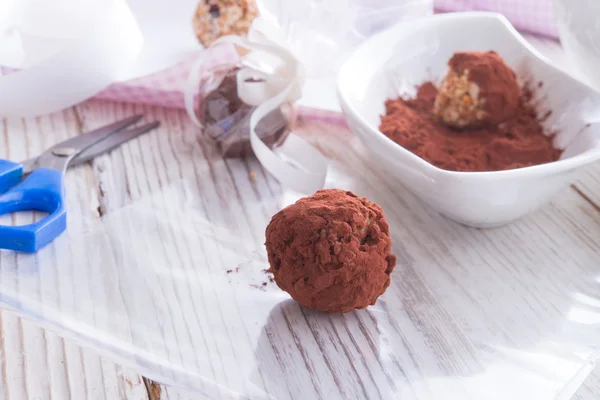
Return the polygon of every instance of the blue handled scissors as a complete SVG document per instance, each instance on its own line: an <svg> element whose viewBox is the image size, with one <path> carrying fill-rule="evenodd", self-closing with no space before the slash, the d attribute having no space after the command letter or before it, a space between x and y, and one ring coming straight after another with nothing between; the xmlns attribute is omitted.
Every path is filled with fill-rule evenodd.
<svg viewBox="0 0 600 400"><path fill-rule="evenodd" d="M38 222L21 226L0 226L0 248L23 252L36 252L49 243L65 231L67 222L63 180L67 167L84 163L101 154L112 150L125 142L159 126L159 121L128 130L124 129L139 121L143 116L138 115L114 123L56 144L40 155L20 163L0 159L0 194L0 215L21 211L42 211L50 214Z"/></svg>

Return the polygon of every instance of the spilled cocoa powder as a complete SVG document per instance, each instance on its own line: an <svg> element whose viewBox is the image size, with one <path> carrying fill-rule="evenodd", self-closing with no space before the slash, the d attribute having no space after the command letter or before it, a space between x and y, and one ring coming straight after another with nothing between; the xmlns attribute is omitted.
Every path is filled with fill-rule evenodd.
<svg viewBox="0 0 600 400"><path fill-rule="evenodd" d="M266 287L268 286L269 282L273 283L275 281L274 280L271 273L267 269L263 269L262 272L266 274L268 279L268 283L267 281L263 281L260 285L258 284L249 284L249 287L263 291L266 291ZM225 271L227 275L234 273L239 273L241 269L240 265L234 269L229 269Z"/></svg>
<svg viewBox="0 0 600 400"><path fill-rule="evenodd" d="M401 98L386 100L385 105L386 114L381 117L380 131L396 143L434 165L445 170L468 172L506 170L542 164L558 160L562 150L555 149L552 144L552 135L546 135L541 124L550 113L540 116L532 100L533 92L529 85L522 86L518 106L514 116L505 120L500 124L471 129L453 129L443 124L432 112L438 88L431 82L426 82L419 86L415 98Z"/></svg>

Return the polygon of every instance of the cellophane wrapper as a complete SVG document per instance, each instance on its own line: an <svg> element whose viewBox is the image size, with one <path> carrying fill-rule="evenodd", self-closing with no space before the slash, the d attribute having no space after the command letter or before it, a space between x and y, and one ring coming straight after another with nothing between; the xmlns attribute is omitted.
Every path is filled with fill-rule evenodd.
<svg viewBox="0 0 600 400"><path fill-rule="evenodd" d="M308 77L335 77L338 69L349 55L362 41L378 32L403 21L410 20L432 14L434 7L434 0L313 0L299 1L257 0L261 17L274 22L281 31L278 39L289 47L303 63Z"/></svg>
<svg viewBox="0 0 600 400"><path fill-rule="evenodd" d="M236 61L207 71L202 76L199 93L198 117L203 126L203 133L216 144L222 154L227 158L248 156L252 154L249 131L250 127L250 118L256 107L244 103L238 96L237 89L236 75L240 67ZM259 138L272 149L284 141L296 119L296 115L293 104L285 104L266 115L256 126L256 132Z"/></svg>

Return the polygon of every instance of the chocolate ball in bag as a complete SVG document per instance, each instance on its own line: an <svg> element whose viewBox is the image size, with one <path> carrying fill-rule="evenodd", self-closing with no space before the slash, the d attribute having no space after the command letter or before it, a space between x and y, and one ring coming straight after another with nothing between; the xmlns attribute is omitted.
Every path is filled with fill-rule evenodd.
<svg viewBox="0 0 600 400"><path fill-rule="evenodd" d="M343 313L375 304L378 297L383 294L390 283L390 276L396 264L396 258L391 252L392 244L388 225L380 207L364 198L359 198L352 192L335 189L319 190L314 195L303 198L274 215L266 230L266 245L271 272L277 285L304 307L331 313Z"/></svg>
<svg viewBox="0 0 600 400"><path fill-rule="evenodd" d="M242 157L253 154L250 142L250 117L256 108L244 103L238 96L237 73L239 69L234 66L231 70L227 71L217 88L206 94L200 102L198 114L204 128L204 133L216 142L224 157ZM256 134L268 147L273 148L284 141L290 131L291 116L283 112L282 107L273 110L260 120L256 127Z"/></svg>

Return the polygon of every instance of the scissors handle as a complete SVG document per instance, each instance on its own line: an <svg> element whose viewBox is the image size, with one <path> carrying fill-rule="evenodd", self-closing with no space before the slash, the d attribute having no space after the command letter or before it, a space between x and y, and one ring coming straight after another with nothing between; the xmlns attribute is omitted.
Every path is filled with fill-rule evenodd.
<svg viewBox="0 0 600 400"><path fill-rule="evenodd" d="M0 248L23 252L36 252L60 235L66 228L66 211L64 200L63 174L59 171L46 168L38 168L33 171L24 181L0 196L0 216L19 211L40 211L49 212L48 216L38 222L21 226L0 226Z"/></svg>
<svg viewBox="0 0 600 400"><path fill-rule="evenodd" d="M0 159L0 193L4 193L11 188L21 182L23 174L23 165L19 163L12 162L7 160Z"/></svg>

